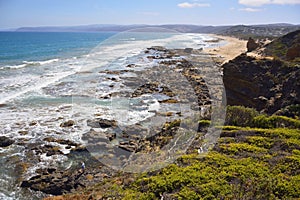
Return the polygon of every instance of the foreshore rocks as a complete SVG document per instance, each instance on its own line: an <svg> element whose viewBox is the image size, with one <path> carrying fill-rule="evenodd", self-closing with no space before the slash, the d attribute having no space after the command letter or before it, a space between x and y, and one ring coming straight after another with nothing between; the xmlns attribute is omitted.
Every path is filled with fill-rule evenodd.
<svg viewBox="0 0 300 200"><path fill-rule="evenodd" d="M73 120L70 120L66 121L60 124L60 127L71 127L75 125L75 122Z"/></svg>
<svg viewBox="0 0 300 200"><path fill-rule="evenodd" d="M103 181L103 179L111 176L111 172L108 171L104 172L104 170L99 169L99 166L95 166L94 165L95 169L92 168L83 170L82 169L68 170L66 171L53 168L49 168L38 170L39 174L30 178L29 180L26 180L21 183L21 187L30 188L37 191L41 191L48 194L56 195L60 195L66 193L73 192L78 189L82 189L97 182Z"/></svg>
<svg viewBox="0 0 300 200"><path fill-rule="evenodd" d="M91 155L85 148L79 149L72 150L68 157L69 159L74 160L75 164L70 168L64 169L57 167L52 167L40 168L35 171L36 175L26 180L23 180L20 186L24 188L29 188L36 191L40 191L46 193L46 194L59 195L67 193L74 192L79 189L82 189L95 184L102 182L106 178L112 177L116 173L114 170L107 167L102 164L94 158ZM86 164L84 170L81 165L83 161ZM82 160L79 162L75 160L79 159Z"/></svg>
<svg viewBox="0 0 300 200"><path fill-rule="evenodd" d="M87 120L87 125L93 128L108 128L115 127L117 126L117 122L115 120L101 119L101 118L99 119Z"/></svg>
<svg viewBox="0 0 300 200"><path fill-rule="evenodd" d="M0 147L7 147L13 144L14 142L15 141L5 136L0 136Z"/></svg>
<svg viewBox="0 0 300 200"><path fill-rule="evenodd" d="M110 98L114 96L131 98L141 100L132 106L132 109L143 109L143 97L153 95L157 95L160 99L155 102L162 107L167 108L171 107L171 110L147 110L153 113L153 117L142 122L136 123L131 125L119 127L118 121L110 118L106 118L100 114L93 118L87 120L87 126L91 129L80 138L86 142L86 147L66 139L58 139L50 135L42 140L45 144L34 145L30 150L39 155L46 153L46 156L59 155L63 154L62 150L53 144L57 143L65 146L71 153L63 155L74 161L70 168L64 169L57 167L49 166L49 168L41 169L36 170L34 176L22 182L21 187L31 188L32 190L41 191L48 194L59 195L81 189L97 183L101 183L106 178L114 176L118 173L110 168L103 165L91 155L94 153L104 154L122 162L127 162L128 157L133 153L150 153L155 152L159 153L176 135L184 132L193 130L198 131L198 128L181 122L184 118L185 110L176 111L176 106L180 104L184 105L190 105L195 113L199 114L202 106L211 107L211 98L209 90L205 80L197 66L193 66L189 61L178 55L185 54L196 54L193 49L170 50L163 47L151 47L146 50L144 56L158 65L153 66L140 71L132 71L136 68L141 67L135 64L127 64L123 66L131 70L112 71L106 70L98 72L109 75L103 79L110 81L114 84L118 83L127 89L130 88L132 92L122 91L115 91L103 94L100 98ZM59 125L66 131L78 125L72 120L67 120ZM204 55L201 55L203 66L211 60ZM81 168L79 160L85 161L86 169ZM137 76L124 76L126 72L134 73ZM204 69L209 71L211 66L207 64ZM150 128L144 125L151 123ZM215 74L209 77L213 79ZM208 118L211 113L207 113ZM146 98L146 101L152 101Z"/></svg>

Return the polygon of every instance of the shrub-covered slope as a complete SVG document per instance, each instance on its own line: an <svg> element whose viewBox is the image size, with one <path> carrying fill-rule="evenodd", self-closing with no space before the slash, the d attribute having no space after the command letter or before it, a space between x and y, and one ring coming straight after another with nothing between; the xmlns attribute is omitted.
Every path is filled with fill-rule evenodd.
<svg viewBox="0 0 300 200"><path fill-rule="evenodd" d="M299 120L281 116L267 116L258 114L255 110L239 106L228 107L226 122L218 143L213 150L209 152L205 157L198 154L195 148L194 153L186 155L177 160L177 162L161 170L140 175L128 174L121 173L116 177L107 180L83 191L76 194L70 194L63 197L55 197L50 199L130 199L176 199L190 199L192 200L203 199L295 199L300 198L300 132L299 128L300 124ZM199 123L205 127L210 123ZM265 124L269 125L265 128Z"/></svg>

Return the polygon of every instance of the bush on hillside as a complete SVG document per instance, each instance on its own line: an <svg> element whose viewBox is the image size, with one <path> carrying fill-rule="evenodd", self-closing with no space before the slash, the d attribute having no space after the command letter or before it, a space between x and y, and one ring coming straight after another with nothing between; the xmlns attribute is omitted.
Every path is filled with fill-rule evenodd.
<svg viewBox="0 0 300 200"><path fill-rule="evenodd" d="M252 126L254 117L258 116L258 112L254 109L241 106L228 106L227 109L226 117L225 121L225 125L238 126L246 127L247 126Z"/></svg>

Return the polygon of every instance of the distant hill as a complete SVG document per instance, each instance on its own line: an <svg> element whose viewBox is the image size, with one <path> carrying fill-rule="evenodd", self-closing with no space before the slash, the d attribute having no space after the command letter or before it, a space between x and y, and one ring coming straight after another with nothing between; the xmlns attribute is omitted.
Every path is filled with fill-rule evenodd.
<svg viewBox="0 0 300 200"><path fill-rule="evenodd" d="M248 26L242 25L232 26L226 29L216 32L216 33L224 35L233 36L244 39L248 39L249 37L256 38L267 38L265 37L273 38L277 37L282 36L290 32L300 29L300 25L282 24L268 24L266 25L256 25Z"/></svg>
<svg viewBox="0 0 300 200"><path fill-rule="evenodd" d="M167 24L165 25L94 25L72 26L62 26L32 27L23 27L16 29L16 31L21 32L76 32L83 32L81 31L89 32L94 31L92 32L109 31L114 31L118 32L141 28L163 28L172 30L184 33L213 33L221 31L231 27L232 26L202 26L196 25L174 24Z"/></svg>
<svg viewBox="0 0 300 200"><path fill-rule="evenodd" d="M290 32L300 29L300 25L285 24L281 23L281 24L252 25L248 26L244 25L229 26L207 26L195 25L177 24L155 25L117 25L107 24L94 25L72 26L65 26L57 27L59 26L37 27L23 27L16 29L16 31L23 32L92 32L109 31L113 31L117 32L126 31L139 28L149 28L154 27L170 29L176 31L184 33L211 33L224 35L233 36L245 39L245 38L252 37L256 38L259 37L268 37L272 38L284 35Z"/></svg>

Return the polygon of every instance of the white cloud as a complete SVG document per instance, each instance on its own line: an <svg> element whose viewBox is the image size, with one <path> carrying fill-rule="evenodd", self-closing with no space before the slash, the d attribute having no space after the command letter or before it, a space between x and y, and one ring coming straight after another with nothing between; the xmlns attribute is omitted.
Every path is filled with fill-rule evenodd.
<svg viewBox="0 0 300 200"><path fill-rule="evenodd" d="M285 5L289 4L290 5L300 4L300 0L239 0L239 4L245 5L248 6L260 6L268 4L272 4Z"/></svg>
<svg viewBox="0 0 300 200"><path fill-rule="evenodd" d="M184 3L179 3L177 6L181 8L187 8L202 7L210 7L210 4L206 3L194 3L182 2Z"/></svg>
<svg viewBox="0 0 300 200"><path fill-rule="evenodd" d="M243 8L238 10L241 10L239 11L252 12L258 12L263 11L261 9L249 8Z"/></svg>

